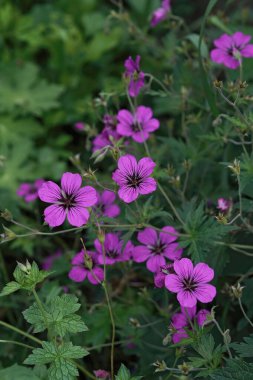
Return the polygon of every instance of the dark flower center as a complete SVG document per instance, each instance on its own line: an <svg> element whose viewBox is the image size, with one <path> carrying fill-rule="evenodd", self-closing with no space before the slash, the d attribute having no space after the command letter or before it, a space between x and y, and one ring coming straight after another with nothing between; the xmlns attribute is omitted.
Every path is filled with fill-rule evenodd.
<svg viewBox="0 0 253 380"><path fill-rule="evenodd" d="M142 129L140 124L136 121L137 122L135 122L132 124L132 128L133 132L140 132Z"/></svg>
<svg viewBox="0 0 253 380"><path fill-rule="evenodd" d="M106 255L111 258L115 258L119 256L119 252L115 249L114 250L110 250L106 251Z"/></svg>
<svg viewBox="0 0 253 380"><path fill-rule="evenodd" d="M183 284L184 290L190 291L194 291L197 287L197 283L195 282L193 278L189 277L191 278L186 278L183 280Z"/></svg>
<svg viewBox="0 0 253 380"><path fill-rule="evenodd" d="M128 186L136 189L142 182L143 178L142 177L139 173L134 173L127 176L127 184Z"/></svg>
<svg viewBox="0 0 253 380"><path fill-rule="evenodd" d="M156 244L156 245L149 247L151 248L151 252L156 255L158 255L163 254L165 249L167 246L167 244L163 243L160 241L159 240Z"/></svg>
<svg viewBox="0 0 253 380"><path fill-rule="evenodd" d="M76 204L75 201L75 196L74 194L70 194L62 193L61 203L65 209L69 209L70 208Z"/></svg>

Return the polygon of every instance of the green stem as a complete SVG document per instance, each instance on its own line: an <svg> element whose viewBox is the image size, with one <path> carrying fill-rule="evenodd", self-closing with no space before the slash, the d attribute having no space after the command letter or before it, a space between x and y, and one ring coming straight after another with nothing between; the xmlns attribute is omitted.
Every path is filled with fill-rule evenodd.
<svg viewBox="0 0 253 380"><path fill-rule="evenodd" d="M0 321L0 325L1 325L11 330L15 331L15 332L24 336L31 340L33 340L35 342L39 344L42 344L42 341L33 336L28 333L24 332L24 331L17 328L3 321Z"/></svg>
<svg viewBox="0 0 253 380"><path fill-rule="evenodd" d="M50 337L51 334L50 333L49 325L47 317L46 312L42 303L35 289L33 289L32 292L36 301L37 304L41 312L45 322L45 324L47 328L49 337Z"/></svg>
<svg viewBox="0 0 253 380"><path fill-rule="evenodd" d="M223 336L223 340L225 345L230 358L231 359L233 358L232 355L231 351L227 342L225 338L224 332L222 330L219 324L216 319L213 319L213 321L215 324L218 330L221 334Z"/></svg>
<svg viewBox="0 0 253 380"><path fill-rule="evenodd" d="M85 375L89 378L93 380L97 380L97 377L96 377L91 373L87 370L81 365L78 363L73 361L78 369Z"/></svg>
<svg viewBox="0 0 253 380"><path fill-rule="evenodd" d="M35 347L33 346L28 345L23 343L11 340L0 340L0 343L8 343L24 347L30 349L35 349Z"/></svg>
<svg viewBox="0 0 253 380"><path fill-rule="evenodd" d="M239 305L242 312L245 318L251 326L252 328L253 326L253 324L247 315L242 304L241 299L242 298L238 298Z"/></svg>

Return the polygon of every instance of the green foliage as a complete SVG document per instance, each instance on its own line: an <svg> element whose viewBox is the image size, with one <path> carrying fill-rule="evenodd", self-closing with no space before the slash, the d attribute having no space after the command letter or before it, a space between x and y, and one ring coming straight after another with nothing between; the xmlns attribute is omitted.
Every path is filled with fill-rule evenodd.
<svg viewBox="0 0 253 380"><path fill-rule="evenodd" d="M214 380L252 380L253 378L253 364L251 364L238 360L234 359L230 359L229 361L228 359L226 366L223 368L215 371L210 377Z"/></svg>
<svg viewBox="0 0 253 380"><path fill-rule="evenodd" d="M33 370L29 368L15 364L10 367L3 369L0 370L0 376L1 380L28 380L26 379L33 380L41 380L41 378L37 376Z"/></svg>
<svg viewBox="0 0 253 380"><path fill-rule="evenodd" d="M74 313L79 310L80 306L76 297L72 295L64 294L64 295L51 298L49 302L45 306L45 315L43 314L41 310L36 303L35 303L23 312L24 317L29 323L33 325L34 331L36 333L42 332L48 328L53 335L63 337L67 334L74 334L80 332L87 331L88 329L84 322L82 321L80 316ZM46 322L45 320L45 316L46 314Z"/></svg>
<svg viewBox="0 0 253 380"><path fill-rule="evenodd" d="M42 342L42 348L34 349L32 354L30 354L24 363L28 365L45 364L49 364L48 380L71 380L75 379L78 374L78 371L76 366L72 359L79 359L87 355L88 355L88 351L83 348L79 346L75 346L71 343L64 343L58 346L53 343L46 342Z"/></svg>
<svg viewBox="0 0 253 380"><path fill-rule="evenodd" d="M238 343L233 343L232 346L240 357L242 357L253 358L253 334L252 334L248 337L243 338L244 342Z"/></svg>
<svg viewBox="0 0 253 380"><path fill-rule="evenodd" d="M116 380L139 380L143 378L142 376L138 376L132 377L130 371L126 368L124 364L121 364L120 368L116 376Z"/></svg>

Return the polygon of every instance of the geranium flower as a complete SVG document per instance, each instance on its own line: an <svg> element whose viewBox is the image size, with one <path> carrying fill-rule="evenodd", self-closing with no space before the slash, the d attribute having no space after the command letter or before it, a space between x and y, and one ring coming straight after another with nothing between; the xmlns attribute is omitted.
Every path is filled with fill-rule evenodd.
<svg viewBox="0 0 253 380"><path fill-rule="evenodd" d="M17 195L21 197L28 203L33 201L37 199L38 197L38 191L39 189L45 181L42 179L38 179L33 183L22 183L17 190Z"/></svg>
<svg viewBox="0 0 253 380"><path fill-rule="evenodd" d="M96 378L101 379L108 379L110 377L110 373L107 371L100 369L99 370L95 370L94 373L96 377Z"/></svg>
<svg viewBox="0 0 253 380"><path fill-rule="evenodd" d="M222 64L227 67L231 69L235 69L239 67L241 63L242 57L248 58L253 57L253 44L248 44L252 37L249 35L245 35L241 32L236 32L232 35L224 34L214 41L214 44L216 48L212 50L210 54L211 60L219 64Z"/></svg>
<svg viewBox="0 0 253 380"><path fill-rule="evenodd" d="M73 266L69 273L69 278L76 282L82 282L87 278L90 283L94 285L101 283L104 279L104 273L103 268L100 267L98 263L97 256L96 252L86 251L82 250L74 256L71 262Z"/></svg>
<svg viewBox="0 0 253 380"><path fill-rule="evenodd" d="M117 121L115 117L108 114L105 114L103 119L104 127L101 133L96 136L93 140L92 145L93 143L93 152L94 152L103 148L107 146L113 146L115 141L116 143L121 137L121 136L116 130Z"/></svg>
<svg viewBox="0 0 253 380"><path fill-rule="evenodd" d="M159 121L153 117L153 113L151 108L143 106L139 106L134 114L130 113L127 109L123 109L118 112L117 118L118 122L117 127L117 131L120 135L130 137L135 141L139 143L143 142L149 138L149 133L153 132L159 128Z"/></svg>
<svg viewBox="0 0 253 380"><path fill-rule="evenodd" d="M81 131L85 129L85 124L82 122L77 122L78 123L75 123L74 127L76 128L74 129Z"/></svg>
<svg viewBox="0 0 253 380"><path fill-rule="evenodd" d="M154 283L157 288L161 288L165 287L165 280L166 276L170 273L174 273L173 265L172 263L168 263L170 264L163 265L159 267L154 276Z"/></svg>
<svg viewBox="0 0 253 380"><path fill-rule="evenodd" d="M217 202L217 207L220 211L225 212L229 211L230 207L231 209L232 204L231 200L223 198L219 198Z"/></svg>
<svg viewBox="0 0 253 380"><path fill-rule="evenodd" d="M143 244L135 247L133 254L133 260L137 262L142 262L146 261L147 269L154 273L159 271L161 267L166 265L166 259L174 260L178 260L181 256L183 251L179 246L180 245L176 242L178 234L174 228L170 226L162 227L162 232L158 233L152 228L145 228L144 230L139 232L137 238L139 242Z"/></svg>
<svg viewBox="0 0 253 380"><path fill-rule="evenodd" d="M140 62L141 56L137 55L135 60L133 60L130 56L127 60L126 58L124 65L126 70L125 71L124 76L129 80L128 91L129 95L132 97L137 97L141 89L144 85L144 80L145 74L140 69Z"/></svg>
<svg viewBox="0 0 253 380"><path fill-rule="evenodd" d="M157 9L153 12L151 20L151 26L154 27L159 23L165 20L169 11L171 10L170 1L171 0L163 0L160 8Z"/></svg>
<svg viewBox="0 0 253 380"><path fill-rule="evenodd" d="M116 198L116 196L114 192L108 190L104 190L101 194L97 192L97 198L98 200L95 206L95 209L99 215L101 215L106 216L110 218L114 218L118 216L120 213L120 209L118 205L114 203Z"/></svg>
<svg viewBox="0 0 253 380"><path fill-rule="evenodd" d="M67 217L70 224L74 226L79 227L87 223L90 214L86 208L94 205L97 201L96 190L90 186L81 187L82 179L81 175L67 172L62 175L61 182L61 188L55 183L51 181L44 182L38 191L39 197L42 201L54 204L44 209L45 222L49 224L50 227L54 227L62 225Z"/></svg>
<svg viewBox="0 0 253 380"><path fill-rule="evenodd" d="M196 306L194 306L190 308L182 308L181 306L181 311L180 313L176 313L172 316L171 321L171 326L170 326L174 332L172 335L172 340L174 344L175 344L181 341L181 340L189 337L187 330L191 330L191 321L193 325L195 321L199 326L203 326L204 322L205 322L207 317L210 313L208 310L204 309L200 310L197 314L196 311Z"/></svg>
<svg viewBox="0 0 253 380"><path fill-rule="evenodd" d="M50 270L52 267L55 261L56 260L62 256L62 252L59 250L58 249L55 253L44 258L42 262L42 269L45 270Z"/></svg>
<svg viewBox="0 0 253 380"><path fill-rule="evenodd" d="M126 203L130 203L137 199L139 195L143 195L153 193L156 189L156 181L150 177L156 165L151 158L145 157L141 159L138 164L135 157L131 155L126 155L121 157L118 161L118 169L113 173L112 177L114 181L118 184L120 188L118 192L119 197Z"/></svg>
<svg viewBox="0 0 253 380"><path fill-rule="evenodd" d="M192 307L196 305L197 301L204 303L208 303L212 301L216 294L216 288L212 285L207 283L212 280L214 276L214 270L204 263L198 263L194 268L192 261L186 257L182 259L174 262L174 270L176 274L170 274L166 276L165 283L166 288L172 292L177 293L177 298L179 302L182 307Z"/></svg>
<svg viewBox="0 0 253 380"><path fill-rule="evenodd" d="M133 244L129 240L123 249L124 243L122 239L121 241L117 233L110 233L106 234L105 233L104 250L106 252L103 252L103 246L101 242L97 239L93 242L96 249L98 256L98 261L100 264L104 264L111 265L118 262L128 261L131 257L133 250ZM103 259L105 255L105 260Z"/></svg>

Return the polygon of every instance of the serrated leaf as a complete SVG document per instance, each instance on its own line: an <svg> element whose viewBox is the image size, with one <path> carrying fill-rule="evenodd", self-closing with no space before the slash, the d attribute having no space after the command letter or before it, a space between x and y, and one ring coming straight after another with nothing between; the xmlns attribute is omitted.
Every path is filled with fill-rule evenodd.
<svg viewBox="0 0 253 380"><path fill-rule="evenodd" d="M0 297L2 297L15 292L21 288L20 284L16 283L18 282L12 281L8 283L7 283L5 287L3 289L0 294Z"/></svg>
<svg viewBox="0 0 253 380"><path fill-rule="evenodd" d="M62 296L57 296L51 299L49 303L44 306L47 320L47 325L41 311L36 302L23 312L25 319L34 326L34 332L37 333L46 330L48 325L50 332L56 336L58 335L64 337L67 333L72 334L80 332L87 331L88 329L85 323L81 319L79 315L74 314L80 307L78 300L75 296L66 294Z"/></svg>
<svg viewBox="0 0 253 380"><path fill-rule="evenodd" d="M253 357L253 334L252 334L248 337L243 338L244 342L238 343L233 343L231 346L233 347L240 357Z"/></svg>
<svg viewBox="0 0 253 380"><path fill-rule="evenodd" d="M0 370L0 379L3 380L28 380L26 379L33 380L40 380L40 378L29 368L15 364L10 367L3 369Z"/></svg>
<svg viewBox="0 0 253 380"><path fill-rule="evenodd" d="M253 380L253 364L248 363L235 359L231 359L227 361L227 365L223 368L215 371L214 373L210 375L212 379L217 380Z"/></svg>
<svg viewBox="0 0 253 380"><path fill-rule="evenodd" d="M20 288L27 290L32 290L35 286L37 284L41 282L47 277L51 274L50 273L39 269L38 265L34 262L33 262L29 271L25 272L21 270L19 266L17 266L13 274L14 277L16 281L20 286Z"/></svg>
<svg viewBox="0 0 253 380"><path fill-rule="evenodd" d="M117 374L115 379L118 380L138 380L142 379L142 376L139 376L131 377L131 373L130 372L126 367L124 364L121 364L120 368Z"/></svg>
<svg viewBox="0 0 253 380"><path fill-rule="evenodd" d="M62 344L58 346L54 343L48 342L42 342L42 348L33 349L33 353L28 356L24 363L29 365L42 364L50 364L48 374L48 380L71 380L75 379L78 375L78 371L73 359L78 359L83 357L89 354L87 350L79 346L74 346L71 342Z"/></svg>

